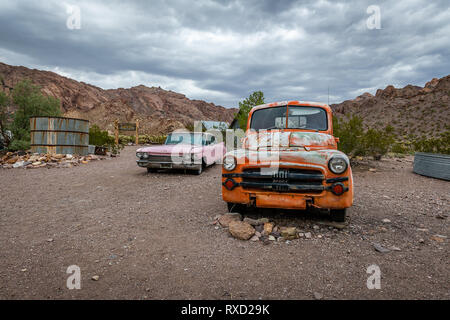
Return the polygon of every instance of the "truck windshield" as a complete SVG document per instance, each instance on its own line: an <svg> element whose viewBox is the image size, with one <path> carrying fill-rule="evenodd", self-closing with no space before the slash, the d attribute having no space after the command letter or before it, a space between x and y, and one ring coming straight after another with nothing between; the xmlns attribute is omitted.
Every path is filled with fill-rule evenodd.
<svg viewBox="0 0 450 320"><path fill-rule="evenodd" d="M287 129L293 129L316 130L323 131L327 130L327 115L324 109L318 107L302 106L293 106L289 105L287 117L288 118L287 125ZM251 129L256 130L286 129L286 120L287 106L282 106L280 107L274 107L257 110L253 113L250 126Z"/></svg>
<svg viewBox="0 0 450 320"><path fill-rule="evenodd" d="M166 140L165 143L166 145L181 144L201 145L204 144L203 134L183 133L173 133L168 135Z"/></svg>

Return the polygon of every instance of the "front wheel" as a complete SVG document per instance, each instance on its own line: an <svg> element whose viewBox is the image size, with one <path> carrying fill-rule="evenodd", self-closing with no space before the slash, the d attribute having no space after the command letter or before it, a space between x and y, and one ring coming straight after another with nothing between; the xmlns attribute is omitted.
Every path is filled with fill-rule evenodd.
<svg viewBox="0 0 450 320"><path fill-rule="evenodd" d="M152 173L156 172L156 169L152 168L147 168L147 173Z"/></svg>
<svg viewBox="0 0 450 320"><path fill-rule="evenodd" d="M201 174L203 170L203 166L199 166L201 167L193 172L197 175L200 175Z"/></svg>
<svg viewBox="0 0 450 320"><path fill-rule="evenodd" d="M332 220L338 222L345 222L346 214L346 209L332 209L330 210L331 218Z"/></svg>
<svg viewBox="0 0 450 320"><path fill-rule="evenodd" d="M228 212L232 213L236 213L245 214L247 210L247 207L244 205L236 203L227 202Z"/></svg>

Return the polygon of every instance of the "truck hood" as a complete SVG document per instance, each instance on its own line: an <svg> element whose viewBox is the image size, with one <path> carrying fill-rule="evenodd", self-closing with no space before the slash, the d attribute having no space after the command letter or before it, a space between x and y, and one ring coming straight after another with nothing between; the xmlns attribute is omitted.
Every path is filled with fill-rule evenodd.
<svg viewBox="0 0 450 320"><path fill-rule="evenodd" d="M302 147L295 150L275 150L265 149L261 150L241 149L230 151L224 156L234 156L239 164L264 165L277 163L281 165L292 166L305 164L316 165L326 167L330 159L334 156L339 156L345 159L349 165L349 158L341 151L334 149L323 149L306 151Z"/></svg>
<svg viewBox="0 0 450 320"><path fill-rule="evenodd" d="M193 153L197 153L201 152L202 148L201 146L198 146L190 144L178 144L174 145L163 145L151 146L138 149L137 152L144 152L152 154L164 155L179 154Z"/></svg>
<svg viewBox="0 0 450 320"><path fill-rule="evenodd" d="M331 148L336 148L336 143L333 136L325 133L315 132L293 131L287 131L271 130L269 131L265 131L248 134L244 141L244 148L252 150L258 150L262 148L278 148L301 147L313 147L314 149Z"/></svg>

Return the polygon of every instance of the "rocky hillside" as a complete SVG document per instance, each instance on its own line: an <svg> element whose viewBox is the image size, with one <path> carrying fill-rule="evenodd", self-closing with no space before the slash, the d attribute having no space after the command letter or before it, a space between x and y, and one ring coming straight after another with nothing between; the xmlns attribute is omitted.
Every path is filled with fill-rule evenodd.
<svg viewBox="0 0 450 320"><path fill-rule="evenodd" d="M434 79L427 83L423 88L418 86L408 85L403 88L394 88L392 85L388 86L383 90L379 89L374 96L369 93L365 93L353 100L348 100L338 104L331 105L336 116L341 117L355 114L363 118L365 125L369 127L382 128L389 124L393 126L399 138L405 138L410 134L417 136L426 136L430 137L439 135L442 132L450 129L450 75L439 79Z"/></svg>
<svg viewBox="0 0 450 320"><path fill-rule="evenodd" d="M130 122L141 118L141 127L144 133L155 134L166 133L198 120L211 120L231 122L237 109L229 109L199 100L192 100L179 93L164 90L158 87L147 87L142 85L126 89L121 88L105 90L95 86L64 77L52 72L36 70L20 66L12 66L0 63L0 90L9 92L21 79L28 79L41 87L43 93L58 98L61 103L61 109L66 116L86 119L104 129L112 130L114 120L118 119L122 122Z"/></svg>

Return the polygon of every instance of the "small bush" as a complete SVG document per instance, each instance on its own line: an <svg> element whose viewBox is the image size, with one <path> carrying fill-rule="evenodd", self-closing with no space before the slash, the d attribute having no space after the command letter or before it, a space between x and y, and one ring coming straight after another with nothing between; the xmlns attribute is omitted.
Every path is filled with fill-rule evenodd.
<svg viewBox="0 0 450 320"><path fill-rule="evenodd" d="M435 153L446 154L450 154L450 130L440 133L439 137L433 138L428 138L423 136L414 140L412 144L413 144L414 150L420 152Z"/></svg>
<svg viewBox="0 0 450 320"><path fill-rule="evenodd" d="M334 136L339 137L340 141L338 145L338 149L350 156L357 156L364 155L364 151L362 147L362 138L364 134L363 122L361 118L355 115L351 117L352 118L347 117L347 121L343 120L340 120L336 117L333 118L333 132Z"/></svg>
<svg viewBox="0 0 450 320"><path fill-rule="evenodd" d="M30 149L30 140L21 140L15 139L9 144L8 149L13 151L20 150L26 150Z"/></svg>
<svg viewBox="0 0 450 320"><path fill-rule="evenodd" d="M383 130L379 130L371 128L367 130L367 132L362 136L363 152L367 155L372 156L376 160L380 160L382 156L386 155L395 141L393 133L393 129L390 125Z"/></svg>
<svg viewBox="0 0 450 320"><path fill-rule="evenodd" d="M89 144L97 146L108 146L115 143L115 141L114 137L110 136L107 131L104 131L100 129L97 125L92 125L89 130Z"/></svg>
<svg viewBox="0 0 450 320"><path fill-rule="evenodd" d="M142 144L164 144L165 141L167 137L166 135L140 135L139 138L139 143Z"/></svg>

